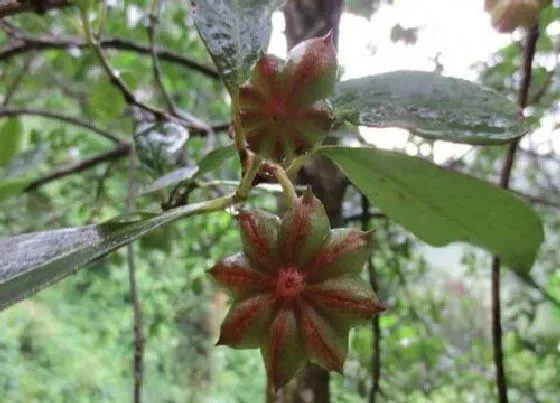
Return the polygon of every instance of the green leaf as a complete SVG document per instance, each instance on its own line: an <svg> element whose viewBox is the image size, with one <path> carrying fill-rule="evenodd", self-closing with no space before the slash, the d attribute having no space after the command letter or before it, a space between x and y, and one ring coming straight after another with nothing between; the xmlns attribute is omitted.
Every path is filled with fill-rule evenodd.
<svg viewBox="0 0 560 403"><path fill-rule="evenodd" d="M482 145L507 143L526 134L527 130L519 121L515 104L496 92L466 80L443 77L434 73L417 71L397 71L363 78L344 81L337 84L333 104L337 118L356 124L375 127L398 127L410 130L413 134L427 138L443 140L460 143Z"/></svg>
<svg viewBox="0 0 560 403"><path fill-rule="evenodd" d="M50 150L49 142L41 142L32 150L15 155L6 166L4 172L4 178L9 179L25 175L39 166L44 162Z"/></svg>
<svg viewBox="0 0 560 403"><path fill-rule="evenodd" d="M219 167L225 162L231 158L236 154L236 148L232 145L227 146L218 147L203 157L198 166L199 167L186 167L176 170L157 179L156 181L140 190L138 194L148 194L162 189L169 186L188 181L192 182L200 177L213 171Z"/></svg>
<svg viewBox="0 0 560 403"><path fill-rule="evenodd" d="M531 334L538 337L548 338L557 342L560 337L560 309L549 302L545 302L538 305L536 310L535 317L530 329Z"/></svg>
<svg viewBox="0 0 560 403"><path fill-rule="evenodd" d="M465 174L449 171L421 159L394 152L369 148L324 147L318 150L338 165L353 183L378 207L390 217L412 232L420 239L434 246L443 246L454 241L464 241L483 248L499 256L506 265L521 273L527 273L534 261L538 249L544 238L542 223L531 207L508 191Z"/></svg>
<svg viewBox="0 0 560 403"><path fill-rule="evenodd" d="M175 166L178 157L182 151L189 137L189 133L187 129L182 126L172 122L160 122L140 127L139 131L134 135L134 143L138 160L146 167L151 170L154 175L161 175L169 171L171 167Z"/></svg>
<svg viewBox="0 0 560 403"><path fill-rule="evenodd" d="M169 225L164 227L150 233L144 236L139 240L140 248L143 250L159 250L164 252L168 254L171 254L173 246L173 240L179 238L177 231L172 225Z"/></svg>
<svg viewBox="0 0 560 403"><path fill-rule="evenodd" d="M344 11L353 14L364 17L368 19L377 12L381 4L379 0L347 0L344 4L345 8Z"/></svg>
<svg viewBox="0 0 560 403"><path fill-rule="evenodd" d="M183 167L167 174L162 176L152 183L144 187L139 190L138 194L141 195L152 193L163 189L167 187L191 180L197 171L197 167Z"/></svg>
<svg viewBox="0 0 560 403"><path fill-rule="evenodd" d="M191 284L191 288L194 295L199 296L203 293L204 289L203 278L200 276L193 278Z"/></svg>
<svg viewBox="0 0 560 403"><path fill-rule="evenodd" d="M0 203L1 203L16 195L21 193L30 182L29 180L17 179L16 180L12 180L0 183Z"/></svg>
<svg viewBox="0 0 560 403"><path fill-rule="evenodd" d="M107 81L103 81L94 85L89 93L88 100L89 103L93 112L97 118L110 120L118 117L123 113L126 106L126 102L122 94L118 88Z"/></svg>
<svg viewBox="0 0 560 403"><path fill-rule="evenodd" d="M261 53L266 52L272 28L271 15L279 1L245 0L197 0L192 2L193 8L193 18L201 37L212 57L232 98L236 98L238 85L248 78L250 69Z"/></svg>
<svg viewBox="0 0 560 403"><path fill-rule="evenodd" d="M119 223L108 223L77 228L73 228L31 233L0 240L0 310L55 282L112 251L179 218L222 209L231 202L231 196L207 202L187 205L165 213L151 219Z"/></svg>
<svg viewBox="0 0 560 403"><path fill-rule="evenodd" d="M195 177L200 177L209 173L220 167L222 164L237 154L235 146L230 145L216 148L202 158L198 166L198 170L195 175Z"/></svg>
<svg viewBox="0 0 560 403"><path fill-rule="evenodd" d="M0 166L4 166L17 154L21 153L25 147L27 142L27 137L20 118L9 118L0 128Z"/></svg>

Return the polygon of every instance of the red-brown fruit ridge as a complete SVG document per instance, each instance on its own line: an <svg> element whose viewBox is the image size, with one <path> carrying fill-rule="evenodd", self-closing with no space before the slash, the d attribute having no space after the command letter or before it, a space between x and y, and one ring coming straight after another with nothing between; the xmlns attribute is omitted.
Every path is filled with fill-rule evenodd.
<svg viewBox="0 0 560 403"><path fill-rule="evenodd" d="M309 359L327 369L341 372L347 352L349 331L351 327L366 322L373 316L383 311L384 307L367 283L360 278L361 269L368 255L372 240L371 233L350 229L331 229L322 203L309 191L297 200L293 208L286 213L282 220L272 214L260 211L242 211L239 216L244 252L225 258L209 270L210 274L232 293L234 301L222 326L218 343L237 348L260 348L265 361L267 373L277 389L285 385Z"/></svg>
<svg viewBox="0 0 560 403"><path fill-rule="evenodd" d="M315 38L303 42L293 48L288 54L286 62L270 53L262 56L257 62L247 83L241 86L238 93L238 113L240 126L251 150L267 158L282 162L285 158L289 159L295 154L301 154L322 141L331 128L334 119L331 105L327 99L331 95L336 77L337 65L336 53L332 40L332 34L323 37Z"/></svg>

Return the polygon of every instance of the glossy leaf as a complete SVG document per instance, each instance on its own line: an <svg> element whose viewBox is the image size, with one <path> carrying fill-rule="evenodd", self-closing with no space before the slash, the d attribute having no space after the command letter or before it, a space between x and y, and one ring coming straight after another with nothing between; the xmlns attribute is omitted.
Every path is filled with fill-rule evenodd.
<svg viewBox="0 0 560 403"><path fill-rule="evenodd" d="M205 156L202 159L197 167L184 167L169 173L159 178L151 184L140 190L139 194L148 194L179 183L189 181L193 181L213 171L221 166L225 162L231 158L236 154L236 150L234 146L230 145L216 148Z"/></svg>
<svg viewBox="0 0 560 403"><path fill-rule="evenodd" d="M193 18L200 34L206 46L219 70L223 80L232 97L236 97L238 86L247 79L251 67L260 55L267 49L272 27L270 16L279 3L278 1L246 0L197 0L192 2L193 8Z"/></svg>
<svg viewBox="0 0 560 403"><path fill-rule="evenodd" d="M483 248L499 256L505 264L522 273L526 273L533 263L538 249L544 238L542 223L530 206L509 192L491 184L461 173L449 171L418 158L394 152L369 148L324 147L319 151L336 163L356 186L378 207L390 217L412 232L419 238L434 246L443 246L455 241L464 241Z"/></svg>
<svg viewBox="0 0 560 403"><path fill-rule="evenodd" d="M134 135L134 142L137 156L140 162L154 173L160 175L168 171L175 163L177 158L189 137L189 133L187 129L180 125L170 122L163 122L141 127L139 131Z"/></svg>
<svg viewBox="0 0 560 403"><path fill-rule="evenodd" d="M0 166L4 166L17 154L23 151L27 140L22 123L20 118L8 118L4 124L0 126Z"/></svg>
<svg viewBox="0 0 560 403"><path fill-rule="evenodd" d="M184 206L160 215L151 219L117 223L108 223L77 228L71 228L25 234L11 238L0 240L0 310L51 284L112 251L179 218L210 211L206 204L199 203Z"/></svg>
<svg viewBox="0 0 560 403"><path fill-rule="evenodd" d="M333 100L336 117L361 125L376 127L398 127L410 130L413 134L427 138L470 144L504 144L524 135L528 131L519 121L515 104L496 92L466 80L444 77L434 73L417 71L397 71L337 83Z"/></svg>

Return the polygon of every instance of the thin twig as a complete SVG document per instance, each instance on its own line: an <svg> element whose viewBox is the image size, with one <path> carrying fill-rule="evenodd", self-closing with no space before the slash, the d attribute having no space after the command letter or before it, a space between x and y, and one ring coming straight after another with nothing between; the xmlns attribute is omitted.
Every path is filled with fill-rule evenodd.
<svg viewBox="0 0 560 403"><path fill-rule="evenodd" d="M560 308L560 300L545 289L541 287L537 282L528 275L522 274L515 272L516 275L522 282L540 292L545 300L559 308Z"/></svg>
<svg viewBox="0 0 560 403"><path fill-rule="evenodd" d="M557 201L551 200L545 196L528 194L520 191L514 190L511 191L515 193L530 202L536 204L553 208L560 209L560 201Z"/></svg>
<svg viewBox="0 0 560 403"><path fill-rule="evenodd" d="M201 120L184 113L179 113L169 114L165 111L140 101L130 89L126 83L112 67L101 46L99 40L100 33L93 33L92 26L86 9L81 9L82 21L86 35L87 42L93 50L110 81L121 93L128 105L135 106L152 114L158 120L176 121L184 126L188 128L205 132L208 136L212 136L211 128ZM106 7L105 2L102 6Z"/></svg>
<svg viewBox="0 0 560 403"><path fill-rule="evenodd" d="M165 88L163 81L163 77L157 52L156 41L156 32L159 19L160 0L153 0L149 16L149 23L147 26L147 32L149 40L151 53L153 74L156 85L164 100L166 108L170 115L181 120L187 121L192 128L205 132L206 136L206 152L212 151L213 137L213 130L211 126L183 110L179 109Z"/></svg>
<svg viewBox="0 0 560 403"><path fill-rule="evenodd" d="M557 163L560 164L560 160L559 156L552 151L550 151L546 153L542 153L536 152L536 151L529 148L525 148L521 147L517 151L528 155L528 156L539 159L543 159L552 161Z"/></svg>
<svg viewBox="0 0 560 403"><path fill-rule="evenodd" d="M10 86L7 87L5 92L4 99L2 104L2 108L6 108L10 103L24 77L27 73L30 67L35 55L32 53L26 56L24 61L23 66L18 72L14 78Z"/></svg>
<svg viewBox="0 0 560 403"><path fill-rule="evenodd" d="M5 117L30 116L38 116L62 121L76 126L85 128L108 139L117 144L123 144L123 140L107 131L102 129L83 119L48 110L42 109L18 108L7 108L5 109L0 109L0 118Z"/></svg>
<svg viewBox="0 0 560 403"><path fill-rule="evenodd" d="M25 1L19 0L0 0L0 18L27 12L34 12L39 14L43 14L52 9L56 9L66 7L70 5L70 0L29 0Z"/></svg>
<svg viewBox="0 0 560 403"><path fill-rule="evenodd" d="M13 39L18 39L25 35L25 31L20 28L6 19L1 19L0 17L0 30L5 33L8 38Z"/></svg>
<svg viewBox="0 0 560 403"><path fill-rule="evenodd" d="M81 161L58 169L53 172L31 182L24 190L24 192L31 192L44 185L58 179L78 173L103 163L115 161L116 160L128 156L131 148L129 145L124 144L119 147L111 151L99 154L93 157Z"/></svg>
<svg viewBox="0 0 560 403"><path fill-rule="evenodd" d="M492 331L493 351L494 361L496 369L496 373L495 373L500 403L508 403L507 386L507 382L504 369L503 358L502 336L501 319L500 288L500 260L498 257L494 256L492 260L492 274L491 283L492 305Z"/></svg>
<svg viewBox="0 0 560 403"><path fill-rule="evenodd" d="M528 96L532 77L532 65L536 50L537 43L539 36L539 25L537 24L532 27L528 30L524 53L523 66L523 73L521 86L518 99L518 109L520 117L523 117L523 111L527 105Z"/></svg>
<svg viewBox="0 0 560 403"><path fill-rule="evenodd" d="M157 86L165 102L167 110L173 114L177 113L175 104L165 88L162 77L161 69L156 50L156 31L159 20L160 4L159 0L153 0L149 16L149 23L146 28L149 40L151 53L153 74Z"/></svg>
<svg viewBox="0 0 560 403"><path fill-rule="evenodd" d="M215 123L210 126L213 131L216 132L221 132L230 130L231 122L217 122L219 123Z"/></svg>
<svg viewBox="0 0 560 403"><path fill-rule="evenodd" d="M134 244L133 241L127 245L127 259L129 274L129 284L133 311L134 325L134 338L135 342L134 357L134 376L133 403L141 403L142 388L143 380L143 367L144 347L145 341L143 327L143 314L137 285ZM133 146L131 152L129 166L129 178L128 193L126 209L126 214L132 213L135 207L136 189L137 185L136 180L136 159Z"/></svg>
<svg viewBox="0 0 560 403"><path fill-rule="evenodd" d="M130 89L126 83L112 67L101 46L98 39L99 34L93 34L91 23L86 11L82 10L82 21L88 42L96 55L103 69L109 78L110 82L120 91L128 105L137 107L150 113L158 120L176 121L180 124L186 127L207 132L210 130L207 124L198 119L183 113L169 114L165 111L140 101Z"/></svg>
<svg viewBox="0 0 560 403"><path fill-rule="evenodd" d="M381 361L380 346L380 338L381 338L379 317L377 314L372 320L372 330L373 338L371 370L372 372L372 386L370 390L368 401L370 403L375 403L379 392L380 386ZM369 201L365 195L361 195L361 202L362 211L361 218L361 227L363 231L371 230L370 225L371 220L370 205ZM376 294L378 293L377 272L371 256L370 254L367 262L370 285Z"/></svg>
<svg viewBox="0 0 560 403"><path fill-rule="evenodd" d="M151 113L156 119L161 120L166 119L166 112L151 106L140 101L129 88L125 81L120 76L118 72L114 70L100 45L95 33L92 30L92 26L87 13L87 10L82 10L82 22L86 35L87 41L93 50L110 81L121 93L128 105L137 107Z"/></svg>
<svg viewBox="0 0 560 403"><path fill-rule="evenodd" d="M37 116L62 121L78 127L82 127L108 139L117 144L126 144L126 141L113 134L92 124L86 120L61 113L44 109L18 108L8 108L4 109L0 108L0 119L4 118L22 116ZM229 123L217 123L211 126L210 129L215 132L227 130ZM208 130L197 130L190 132L191 136L208 136Z"/></svg>
<svg viewBox="0 0 560 403"><path fill-rule="evenodd" d="M96 222L95 219L98 215L102 207L101 199L104 193L106 194L106 182L112 173L115 166L118 160L114 160L109 162L105 168L103 174L98 177L97 180L96 188L88 215L87 224L93 224Z"/></svg>
<svg viewBox="0 0 560 403"><path fill-rule="evenodd" d="M557 67L555 67L555 68L547 72L547 75L541 87L531 97L531 98L528 102L529 105L533 105L539 102L541 99L547 92L551 85L553 81L553 78L556 72Z"/></svg>
<svg viewBox="0 0 560 403"><path fill-rule="evenodd" d="M504 368L503 357L500 292L500 273L501 263L498 257L494 256L492 260L492 280L491 289L492 293L491 297L492 303L492 332L494 359L496 370L496 380L498 391L499 403L508 403L507 382ZM536 50L536 46L539 35L539 27L538 24L529 29L526 40L524 52L523 71L522 81L520 86L518 100L518 112L521 119L523 118L523 111L527 105L528 95L531 81L532 65L533 60ZM508 148L507 156L501 171L500 180L500 186L505 189L508 189L519 141L514 141Z"/></svg>
<svg viewBox="0 0 560 403"><path fill-rule="evenodd" d="M454 170L455 169L460 168L460 167L464 162L465 157L466 157L477 148L471 147L461 155L458 157L451 159L443 164L445 168Z"/></svg>
<svg viewBox="0 0 560 403"><path fill-rule="evenodd" d="M558 68L558 61L554 68L548 71L545 79L543 83L539 89L533 94L527 102L527 105L534 105L538 103L543 97L547 92L551 86L554 77L557 72ZM560 52L560 41L557 41L555 46L554 53L557 54ZM528 95L525 96L528 97Z"/></svg>
<svg viewBox="0 0 560 403"><path fill-rule="evenodd" d="M85 49L89 48L88 42L79 37L68 36L63 37L47 35L45 36L26 36L18 42L7 45L0 52L0 61L10 60L11 57L21 54L33 51L59 50L76 49ZM155 51L159 59L168 62L180 65L200 73L209 78L215 80L220 80L219 73L212 67L208 66L168 49L156 47ZM120 38L106 38L98 40L99 46L103 49L110 49L122 51L134 52L139 54L150 55L152 52L150 46L140 43Z"/></svg>

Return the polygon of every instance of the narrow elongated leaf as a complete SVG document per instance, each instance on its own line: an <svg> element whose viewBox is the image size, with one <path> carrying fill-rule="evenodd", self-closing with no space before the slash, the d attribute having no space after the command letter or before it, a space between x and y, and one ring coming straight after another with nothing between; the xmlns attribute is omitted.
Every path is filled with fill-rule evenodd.
<svg viewBox="0 0 560 403"><path fill-rule="evenodd" d="M198 30L218 69L231 96L236 97L238 85L247 79L251 67L261 53L267 49L272 27L270 17L273 10L278 6L279 2L275 0L193 0L193 17Z"/></svg>
<svg viewBox="0 0 560 403"><path fill-rule="evenodd" d="M51 284L112 251L179 218L216 210L223 206L216 204L210 209L207 204L199 203L184 206L150 219L119 223L109 223L98 225L25 234L11 238L0 240L0 310Z"/></svg>
<svg viewBox="0 0 560 403"><path fill-rule="evenodd" d="M27 137L24 131L23 125L20 118L9 118L4 124L0 126L0 166L6 165L15 155L23 151L27 141Z"/></svg>
<svg viewBox="0 0 560 403"><path fill-rule="evenodd" d="M525 134L527 130L519 121L515 104L496 92L466 80L444 77L434 73L417 71L398 71L340 82L335 89L333 104L338 117L360 125L376 127L398 127L408 129L414 134L427 138L470 144L500 144L509 142Z"/></svg>
<svg viewBox="0 0 560 403"><path fill-rule="evenodd" d="M527 273L534 261L538 249L544 238L542 223L530 206L509 192L498 187L465 174L449 171L421 159L394 152L369 148L324 147L318 151L327 156L337 164L357 187L378 207L390 217L412 232L419 238L434 246L443 246L454 241L464 241L483 248L499 256L505 264L522 273Z"/></svg>
<svg viewBox="0 0 560 403"><path fill-rule="evenodd" d="M236 154L236 149L233 145L216 148L201 159L198 167L184 167L169 173L159 178L151 184L140 190L139 194L148 194L179 183L197 179L213 171Z"/></svg>

